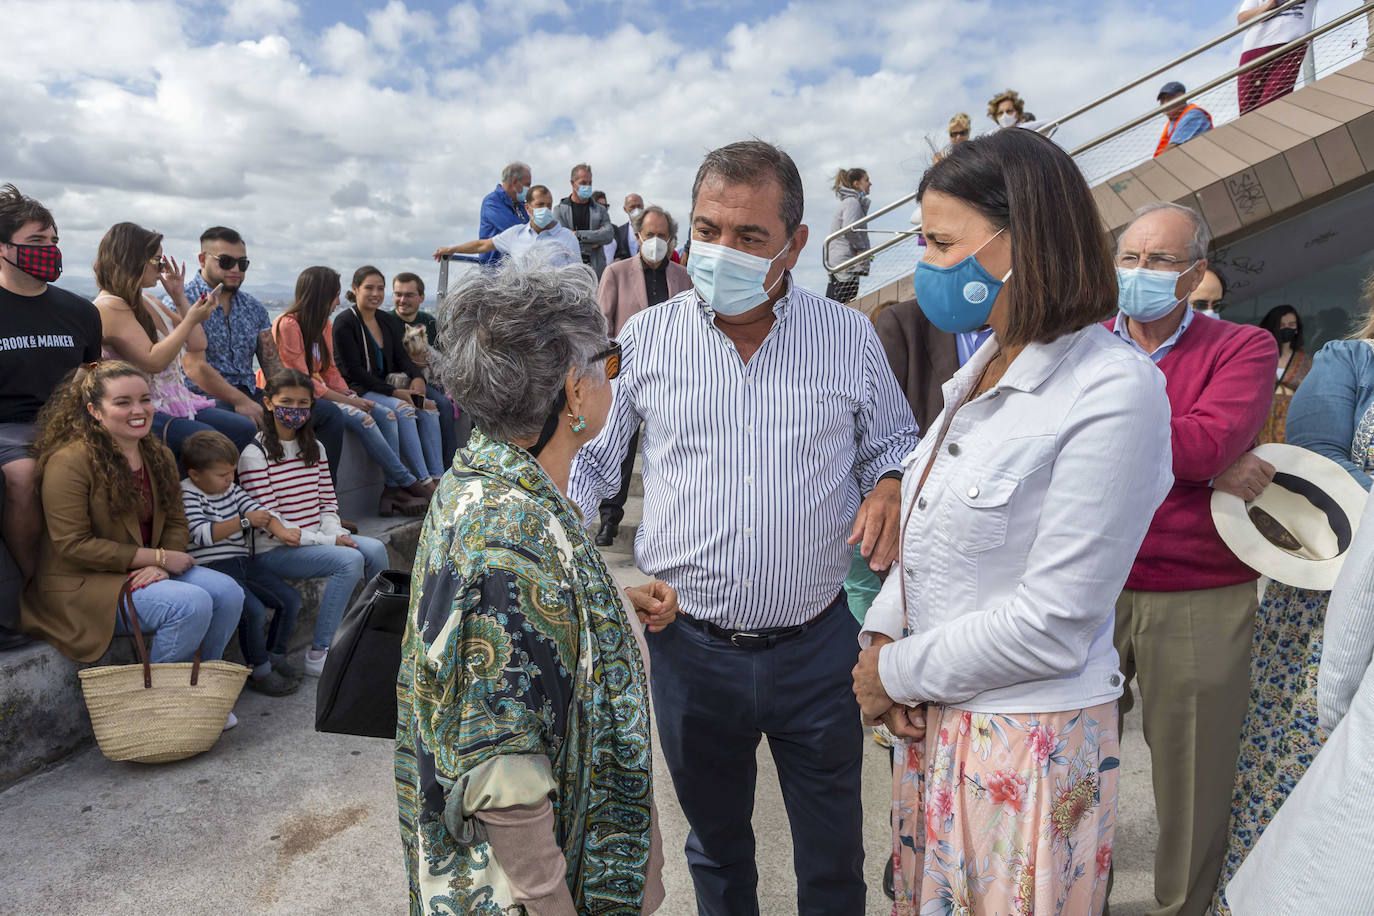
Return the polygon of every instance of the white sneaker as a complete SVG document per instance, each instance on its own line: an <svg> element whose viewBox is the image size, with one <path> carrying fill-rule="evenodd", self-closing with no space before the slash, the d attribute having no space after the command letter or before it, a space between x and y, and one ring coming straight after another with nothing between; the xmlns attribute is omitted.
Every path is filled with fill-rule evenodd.
<svg viewBox="0 0 1374 916"><path fill-rule="evenodd" d="M327 657L328 649L322 650L316 655L316 650L312 649L307 652L304 661L305 675L317 678L321 676Z"/></svg>
<svg viewBox="0 0 1374 916"><path fill-rule="evenodd" d="M239 723L239 721L234 713L231 711L228 715L223 731L227 731L236 727Z"/></svg>

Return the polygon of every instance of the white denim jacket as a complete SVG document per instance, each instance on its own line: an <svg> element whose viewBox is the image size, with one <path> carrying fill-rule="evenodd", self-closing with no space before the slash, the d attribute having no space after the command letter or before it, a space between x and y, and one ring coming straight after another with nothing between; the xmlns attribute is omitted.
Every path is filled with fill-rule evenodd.
<svg viewBox="0 0 1374 916"><path fill-rule="evenodd" d="M999 347L994 335L943 388L947 407L904 466L902 518L911 510L899 560L866 617L859 642L866 647L877 632L898 640L880 651L879 676L893 701L908 705L927 702L981 712L1042 713L1081 709L1117 698L1123 683L1113 642L1114 605L1154 514L1172 486L1169 404L1163 375L1150 360L1097 324L1045 344L1032 344L1022 351L993 390L963 404ZM911 500L938 441L940 451L913 508ZM901 577L906 581L907 613L902 610ZM962 405L951 419L947 405Z"/></svg>

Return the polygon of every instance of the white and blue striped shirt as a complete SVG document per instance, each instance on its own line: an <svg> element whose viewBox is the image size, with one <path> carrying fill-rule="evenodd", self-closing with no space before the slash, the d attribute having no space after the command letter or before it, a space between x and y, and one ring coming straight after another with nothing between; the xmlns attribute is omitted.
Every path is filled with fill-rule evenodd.
<svg viewBox="0 0 1374 916"><path fill-rule="evenodd" d="M589 519L597 517L597 502L618 492L621 463L634 430L643 422L644 516L634 548L638 567L676 588L684 612L727 628L758 629L795 625L810 619L835 599L850 567L852 548L845 544L861 502L885 472L896 470L918 442L913 418L870 321L863 314L792 285L774 307L776 320L757 353L746 363L691 289L630 318L618 338L624 350L611 412L602 433L580 451L572 467L570 495Z"/></svg>

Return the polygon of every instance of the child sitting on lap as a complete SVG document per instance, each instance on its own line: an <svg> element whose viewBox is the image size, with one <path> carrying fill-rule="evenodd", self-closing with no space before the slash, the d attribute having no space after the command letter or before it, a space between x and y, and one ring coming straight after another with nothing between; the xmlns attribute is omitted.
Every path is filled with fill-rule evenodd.
<svg viewBox="0 0 1374 916"><path fill-rule="evenodd" d="M231 440L217 431L198 431L183 442L182 461L189 478L180 482L191 536L190 554L201 566L227 574L238 582L244 591L243 614L239 624L240 645L251 672L246 687L271 696L287 695L298 689L301 673L284 659L302 600L295 589L253 557L253 529L266 529L283 541L300 538L300 532L292 530L233 482L240 453ZM267 605L277 610L268 633Z"/></svg>

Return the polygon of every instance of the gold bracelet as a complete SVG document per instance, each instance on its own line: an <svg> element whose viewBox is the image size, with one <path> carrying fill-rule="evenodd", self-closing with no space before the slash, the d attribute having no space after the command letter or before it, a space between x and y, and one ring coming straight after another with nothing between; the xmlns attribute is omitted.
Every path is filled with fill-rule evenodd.
<svg viewBox="0 0 1374 916"><path fill-rule="evenodd" d="M165 569L166 565L166 552L164 548L159 547L156 551L156 565Z"/></svg>

